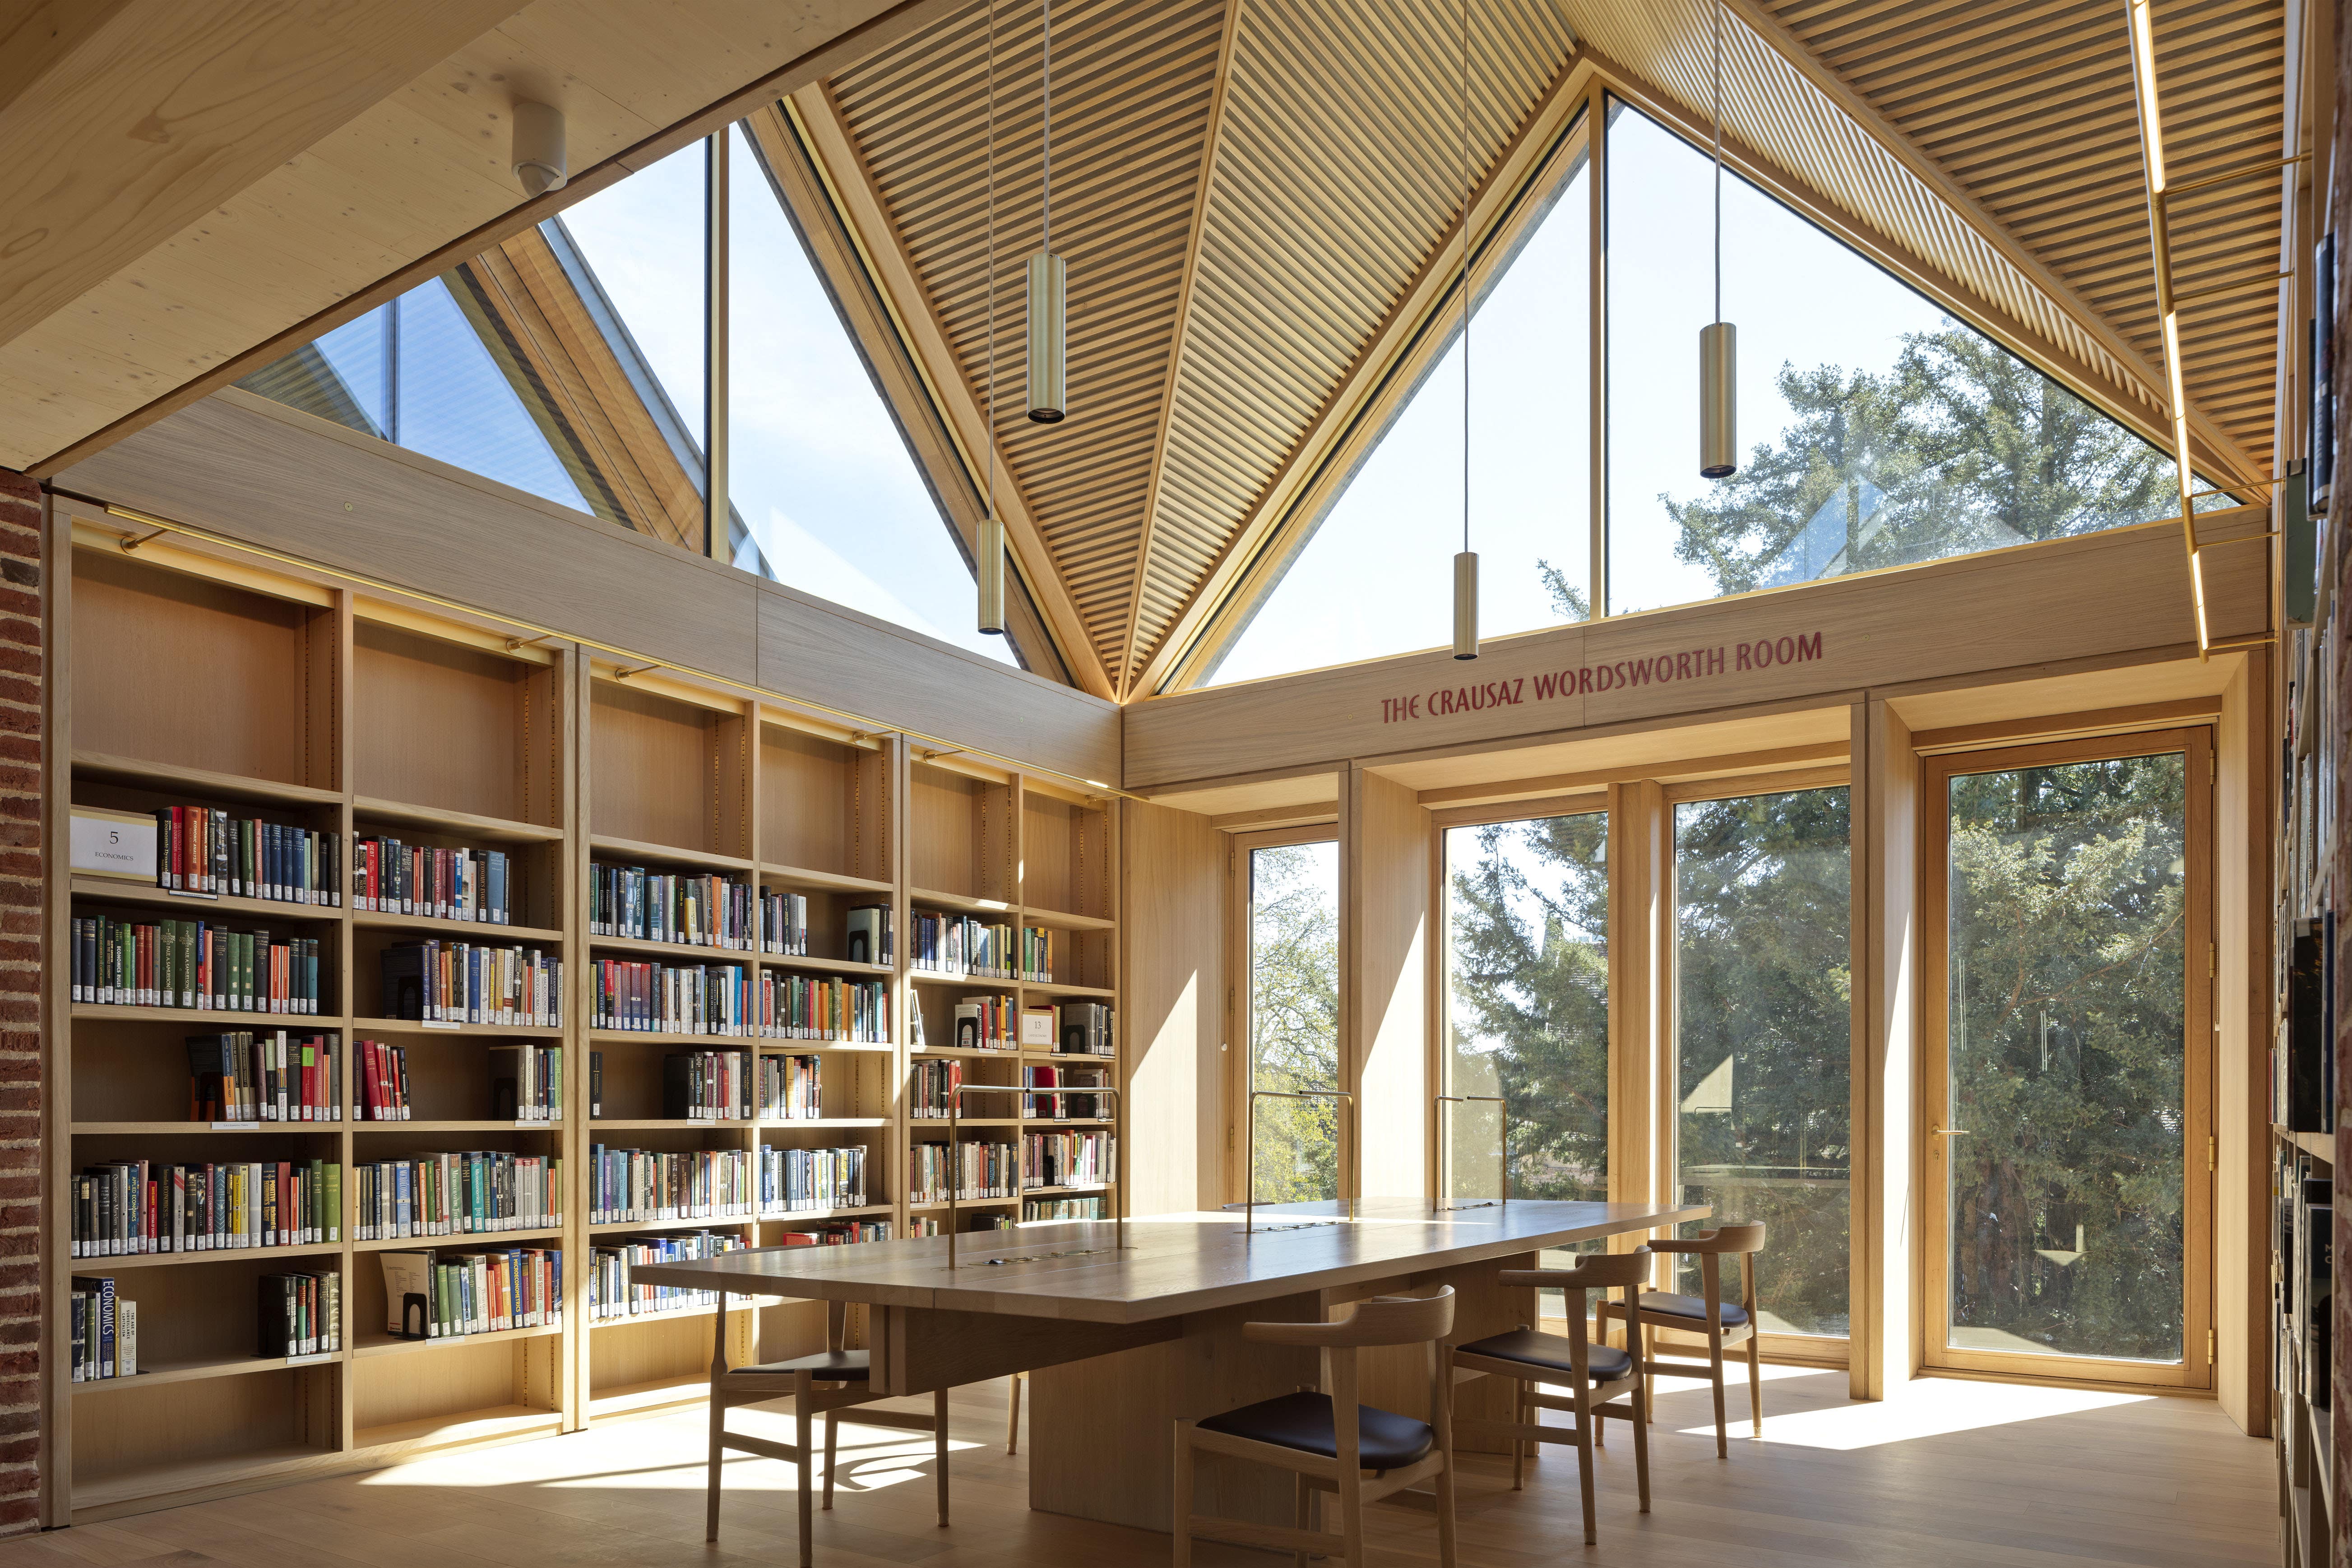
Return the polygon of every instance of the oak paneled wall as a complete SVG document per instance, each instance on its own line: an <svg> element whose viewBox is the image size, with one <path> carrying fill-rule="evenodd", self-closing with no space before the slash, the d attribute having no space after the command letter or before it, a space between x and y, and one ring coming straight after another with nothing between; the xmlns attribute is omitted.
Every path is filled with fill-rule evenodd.
<svg viewBox="0 0 2352 1568"><path fill-rule="evenodd" d="M1128 716L1126 786L1134 789L1255 771L1391 756L1440 747L1827 694L2195 644L2195 630L2178 523L2166 521L1853 578L1843 578L1487 642L1482 658L1465 667L1443 650L1148 700ZM2208 574L2216 634L2263 625L2262 551L2240 548L2251 569Z"/></svg>
<svg viewBox="0 0 2352 1568"><path fill-rule="evenodd" d="M1216 1206L1222 1200L1220 1183L1223 1101L1225 994L1232 979L1223 973L1223 914L1231 841L1201 815L1129 801L1123 805L1123 998L1119 1025L1128 1085L1137 1110L1127 1121L1129 1210L1143 1215Z"/></svg>
<svg viewBox="0 0 2352 1568"><path fill-rule="evenodd" d="M204 527L241 541L670 663L973 747L1017 754L1018 761L1085 778L1113 782L1119 767L1119 713L1113 704L790 589L232 388L170 416L56 476L59 489Z"/></svg>
<svg viewBox="0 0 2352 1568"><path fill-rule="evenodd" d="M1349 769L1341 800L1340 968L1342 1059L1354 1100L1354 1175L1347 1191L1359 1197L1422 1199L1431 1187L1431 1018L1426 1001L1432 931L1431 864L1432 817L1410 788L1361 766Z"/></svg>

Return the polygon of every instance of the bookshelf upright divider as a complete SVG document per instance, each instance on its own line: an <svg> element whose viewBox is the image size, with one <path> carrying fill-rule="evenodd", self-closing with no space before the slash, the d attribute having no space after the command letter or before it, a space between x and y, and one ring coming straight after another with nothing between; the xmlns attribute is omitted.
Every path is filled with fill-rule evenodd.
<svg viewBox="0 0 2352 1568"><path fill-rule="evenodd" d="M175 539L124 552L116 535L79 522L52 577L54 744L46 764L51 797L131 817L184 805L333 837L340 868L332 903L247 899L68 873L68 813L49 823L51 952L72 958L78 916L318 942L316 1014L77 1002L74 962L51 963L47 994L50 1356L44 1388L61 1462L46 1483L52 1521L84 1521L265 1487L290 1478L561 1432L703 1397L712 1327L709 1307L596 1315L597 1250L705 1232L752 1246L881 1221L898 1237L947 1211L911 1205L910 1147L947 1130L914 1114L912 1064L943 1058L1011 1090L965 1139L1013 1144L1009 1194L962 1205L967 1225L1021 1218L1024 1134L1053 1115L1022 1116L1023 1067L1062 1060L1019 1046L1023 1005L1116 1000L1117 809L1067 783L706 679L289 565L261 569L230 547ZM77 1174L103 1162L331 1163L340 1169L338 1235L314 1243L75 1256ZM362 1165L436 1155L563 1161L555 1223L362 1240ZM413 1340L390 1331L383 1253L431 1251L438 1258L561 1250L561 1321ZM558 1025L428 1022L386 992L386 952L425 942L541 952L563 963ZM187 1037L279 1029L325 1038L339 1081L329 1121L196 1121ZM599 865L748 886L751 949L603 934L592 928ZM353 874L362 837L495 863L512 899L505 922L357 907ZM592 1151L600 1144L734 1161L746 1212L706 1213L703 1189L672 1218L596 1220ZM598 961L718 971L744 1000L743 1035L600 1026ZM919 976L913 969L915 915L941 909L1055 936L1055 978ZM290 1358L255 1354L262 1276L306 1270L332 1279L336 1347ZM70 1278L107 1279L139 1311L136 1375L74 1380ZM763 1154L864 1148L862 1204L762 1203ZM674 1118L663 1092L666 1057L723 1051L751 1072L750 1116ZM727 1340L739 1361L821 1349L824 1313L815 1302L735 1300ZM956 1056L955 1001L968 992L1009 997L1013 1048ZM758 920L762 889L805 901L804 952L767 952ZM513 1046L552 1047L562 1089L543 1119L509 1070L531 1058ZM369 1120L361 1040L400 1073L396 1119ZM811 1012L804 1037L758 1032L766 984ZM876 905L887 913L891 951L853 961L850 936ZM760 1093L768 1068L802 1097L771 1115ZM592 1062L604 1054L603 1104L592 1107ZM918 1016L930 1026L925 1058L912 1049Z"/></svg>

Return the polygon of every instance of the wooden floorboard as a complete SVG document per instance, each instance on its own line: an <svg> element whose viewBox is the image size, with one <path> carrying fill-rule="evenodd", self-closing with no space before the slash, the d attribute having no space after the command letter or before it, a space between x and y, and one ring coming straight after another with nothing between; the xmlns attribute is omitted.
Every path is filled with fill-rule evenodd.
<svg viewBox="0 0 2352 1568"><path fill-rule="evenodd" d="M1598 1471L1601 1545L1583 1550L1572 1449L1551 1448L1516 1495L1504 1460L1466 1458L1460 1502L1462 1563L1480 1568L1551 1568L1564 1559L1635 1568L1805 1568L1813 1564L1983 1568L2235 1568L2279 1561L2269 1444L2242 1436L2211 1402L2164 1397L2129 1400L1979 1384L1925 1381L1884 1406L1848 1402L1844 1373L1779 1370L1767 1385L1767 1438L1753 1442L1738 1418L1729 1459L1715 1458L1707 1394L1682 1383L1666 1384L1652 1441L1654 1512L1636 1510L1629 1431L1615 1426ZM557 1437L344 1476L0 1542L0 1568L117 1568L218 1563L247 1568L611 1568L686 1563L738 1568L793 1562L794 1509L791 1467L745 1455L730 1459L720 1543L702 1542L704 1413L695 1407ZM953 1526L934 1525L929 1436L844 1426L836 1510L817 1515L817 1556L825 1568L1100 1568L1166 1562L1167 1538L1029 1510L1024 1460L1003 1454L1003 1384L961 1390L953 1401ZM1410 1500L1375 1508L1372 1563L1391 1568L1435 1563L1434 1518ZM1204 1544L1202 1568L1264 1568L1269 1554ZM789 1437L789 1416L760 1408L730 1416L740 1428Z"/></svg>

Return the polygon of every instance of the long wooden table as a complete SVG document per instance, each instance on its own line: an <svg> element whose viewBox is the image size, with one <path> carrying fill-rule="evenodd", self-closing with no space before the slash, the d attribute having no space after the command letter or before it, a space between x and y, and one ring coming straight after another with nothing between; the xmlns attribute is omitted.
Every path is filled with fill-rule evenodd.
<svg viewBox="0 0 2352 1568"><path fill-rule="evenodd" d="M1534 1267L1539 1251L1706 1217L1706 1207L1528 1200L1449 1210L1371 1199L1350 1215L1333 1203L1260 1206L1256 1233L1245 1236L1241 1213L1185 1213L1128 1220L1123 1250L1109 1222L1064 1222L959 1237L957 1268L948 1268L946 1238L731 1252L714 1258L633 1268L636 1283L736 1294L865 1303L875 1389L902 1396L1031 1372L1031 1505L1034 1509L1162 1531L1170 1529L1173 1419L1206 1415L1321 1382L1316 1352L1244 1340L1247 1321L1318 1321L1344 1301L1451 1283L1457 1292L1456 1337L1473 1338L1535 1322L1533 1290L1498 1286L1499 1269ZM1202 1511L1288 1523L1292 1503L1289 1477L1260 1468L1204 1463L1199 1479ZM1427 1373L1417 1355L1399 1352L1365 1361L1363 1402L1426 1417ZM1468 1385L1460 1413L1506 1420L1498 1385Z"/></svg>

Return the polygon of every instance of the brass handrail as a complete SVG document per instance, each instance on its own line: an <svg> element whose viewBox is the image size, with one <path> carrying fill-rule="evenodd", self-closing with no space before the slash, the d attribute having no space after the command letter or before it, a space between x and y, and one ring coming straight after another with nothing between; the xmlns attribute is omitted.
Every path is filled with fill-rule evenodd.
<svg viewBox="0 0 2352 1568"><path fill-rule="evenodd" d="M1332 1099L1349 1101L1349 1110L1354 1109L1354 1097L1350 1091L1330 1089L1320 1089L1293 1091L1254 1089L1249 1091L1247 1113L1248 1149L1245 1162L1246 1178L1244 1237L1254 1231L1255 1139L1255 1132L1256 1104L1261 1098L1281 1098L1292 1100ZM1355 1214L1352 1185L1345 1181L1344 1162L1335 1162L1335 1184L1350 1189L1350 1195L1347 1200L1347 1216L1353 1219ZM1352 1127L1347 1144L1352 1147Z"/></svg>
<svg viewBox="0 0 2352 1568"><path fill-rule="evenodd" d="M1499 1194L1498 1206L1507 1206L1508 1199L1508 1136L1507 1102L1503 1096L1439 1094L1433 1098L1433 1108L1447 1103L1491 1102L1498 1105L1498 1121L1500 1163L1498 1169ZM1437 1206L1441 1212L1460 1208L1486 1206L1486 1200L1478 1203L1457 1205L1443 1201ZM1438 1116L1441 1139L1448 1136L1442 1111L1433 1111ZM1444 1163L1441 1159L1439 1170L1444 1171Z"/></svg>

